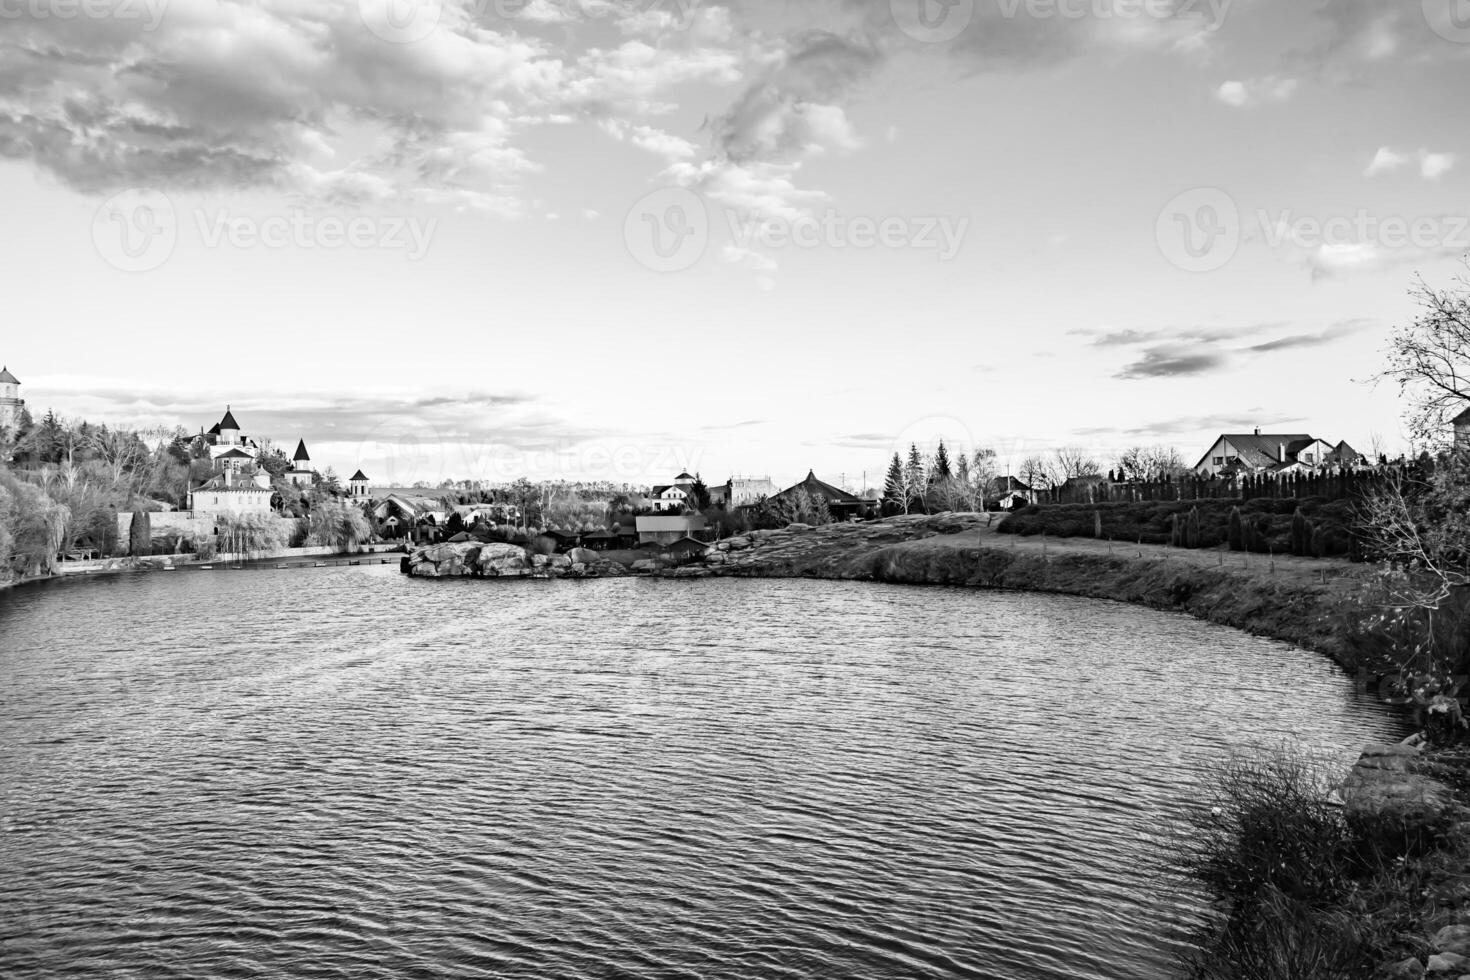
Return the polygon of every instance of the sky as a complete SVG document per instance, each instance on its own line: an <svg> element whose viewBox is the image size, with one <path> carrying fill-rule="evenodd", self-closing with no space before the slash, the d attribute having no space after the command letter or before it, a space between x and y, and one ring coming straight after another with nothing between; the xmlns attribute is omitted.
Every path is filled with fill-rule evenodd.
<svg viewBox="0 0 1470 980"><path fill-rule="evenodd" d="M1470 249L1470 0L254 0L5 0L0 5L0 186L8 232L0 241L6 311L0 351L33 411L128 425L209 428L229 405L247 433L290 449L304 438L318 465L388 483L521 477L665 482L684 468L715 482L741 475L879 485L890 455L910 445L997 449L1002 468L1061 445L1085 446L1106 466L1129 444L1172 444L1192 463L1221 431L1286 430L1393 451L1408 448L1394 386L1374 383L1392 327L1414 317L1414 280L1449 286Z"/></svg>

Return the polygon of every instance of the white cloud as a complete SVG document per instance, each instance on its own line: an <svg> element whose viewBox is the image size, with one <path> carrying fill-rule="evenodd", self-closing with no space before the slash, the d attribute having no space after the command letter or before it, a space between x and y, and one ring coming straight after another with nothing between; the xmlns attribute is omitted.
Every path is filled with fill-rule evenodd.
<svg viewBox="0 0 1470 980"><path fill-rule="evenodd" d="M1408 162L1408 156L1398 152L1387 146L1382 146L1377 151L1373 159L1363 173L1365 177L1373 177L1383 173L1395 171Z"/></svg>
<svg viewBox="0 0 1470 980"><path fill-rule="evenodd" d="M1268 77L1243 81L1237 80L1230 80L1223 83L1215 90L1215 97L1223 103L1238 108L1242 108L1266 102L1284 102L1291 98L1299 84L1295 78Z"/></svg>
<svg viewBox="0 0 1470 980"><path fill-rule="evenodd" d="M1456 155L1445 153L1433 153L1421 149L1419 156L1422 177L1427 180L1438 180L1453 168L1457 160Z"/></svg>

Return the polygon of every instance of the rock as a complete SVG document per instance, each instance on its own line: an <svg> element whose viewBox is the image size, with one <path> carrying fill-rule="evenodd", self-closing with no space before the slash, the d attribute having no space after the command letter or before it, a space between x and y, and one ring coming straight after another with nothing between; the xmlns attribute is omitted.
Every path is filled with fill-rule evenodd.
<svg viewBox="0 0 1470 980"><path fill-rule="evenodd" d="M1416 958L1411 957L1402 961L1384 966L1380 968L1377 975L1385 980L1420 980L1425 974L1425 969L1422 963Z"/></svg>
<svg viewBox="0 0 1470 980"><path fill-rule="evenodd" d="M812 526L804 523L791 523L784 529L788 532L807 532L812 530Z"/></svg>
<svg viewBox="0 0 1470 980"><path fill-rule="evenodd" d="M482 563L501 560L512 557L524 557L525 550L522 546L501 542L492 542L481 546L480 559Z"/></svg>
<svg viewBox="0 0 1470 980"><path fill-rule="evenodd" d="M739 551L751 548L752 542L748 537L740 536L731 538L723 543L728 551Z"/></svg>
<svg viewBox="0 0 1470 980"><path fill-rule="evenodd" d="M598 553L586 548L574 548L567 552L566 557L573 563L591 564L597 561L599 557Z"/></svg>
<svg viewBox="0 0 1470 980"><path fill-rule="evenodd" d="M537 568L549 567L550 563L550 556L539 554L531 556L531 566Z"/></svg>
<svg viewBox="0 0 1470 980"><path fill-rule="evenodd" d="M629 568L618 562L602 560L589 567L589 573L604 577L620 577L629 575Z"/></svg>
<svg viewBox="0 0 1470 980"><path fill-rule="evenodd" d="M551 556L550 561L552 568L564 570L570 568L573 563L567 555L559 554Z"/></svg>
<svg viewBox="0 0 1470 980"><path fill-rule="evenodd" d="M1453 795L1449 787L1431 776L1418 747L1399 745L1367 745L1343 785L1342 792L1347 817L1382 826L1385 833L1404 834L1430 829L1444 820L1453 805Z"/></svg>
<svg viewBox="0 0 1470 980"><path fill-rule="evenodd" d="M574 575L584 575L587 569L587 564L584 562L573 562L570 566L570 573Z"/></svg>
<svg viewBox="0 0 1470 980"><path fill-rule="evenodd" d="M1426 965L1428 973L1455 973L1457 976L1464 973L1470 966L1470 958L1453 952L1442 952L1431 956L1428 960Z"/></svg>
<svg viewBox="0 0 1470 980"><path fill-rule="evenodd" d="M729 560L728 556L724 553L717 552L712 554L707 554L705 558L706 563L712 565L725 565Z"/></svg>
<svg viewBox="0 0 1470 980"><path fill-rule="evenodd" d="M662 567L662 563L655 559L641 559L633 562L631 567L634 572L650 573L658 571Z"/></svg>
<svg viewBox="0 0 1470 980"><path fill-rule="evenodd" d="M1470 957L1470 925L1448 925L1440 929L1433 938L1432 943L1434 949L1441 953L1451 953L1463 958Z"/></svg>

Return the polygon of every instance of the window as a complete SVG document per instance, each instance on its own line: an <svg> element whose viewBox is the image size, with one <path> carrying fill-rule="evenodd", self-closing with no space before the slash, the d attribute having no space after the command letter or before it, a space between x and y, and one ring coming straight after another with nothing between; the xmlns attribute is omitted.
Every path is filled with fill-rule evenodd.
<svg viewBox="0 0 1470 980"><path fill-rule="evenodd" d="M1224 463L1224 457L1214 457L1213 462L1215 466L1222 466Z"/></svg>
<svg viewBox="0 0 1470 980"><path fill-rule="evenodd" d="M1310 464L1314 462L1314 453L1306 453L1305 458L1306 462Z"/></svg>

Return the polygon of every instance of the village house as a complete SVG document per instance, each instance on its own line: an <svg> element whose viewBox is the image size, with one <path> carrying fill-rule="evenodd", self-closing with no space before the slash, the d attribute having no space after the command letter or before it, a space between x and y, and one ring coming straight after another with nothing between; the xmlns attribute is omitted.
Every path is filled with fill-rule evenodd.
<svg viewBox="0 0 1470 980"><path fill-rule="evenodd" d="M1344 441L1334 444L1304 433L1274 434L1261 432L1259 428L1251 434L1221 434L1192 470L1196 475L1209 478L1237 475L1285 475L1310 472L1330 468L1359 466L1364 458Z"/></svg>
<svg viewBox="0 0 1470 980"><path fill-rule="evenodd" d="M188 508L195 517L234 517L271 514L273 494L269 474L261 470L249 475L230 467L226 467L189 493Z"/></svg>
<svg viewBox="0 0 1470 980"><path fill-rule="evenodd" d="M681 472L671 485L659 485L652 488L649 503L650 508L655 511L698 510L698 505L693 488L697 478L685 472Z"/></svg>
<svg viewBox="0 0 1470 980"><path fill-rule="evenodd" d="M366 502L370 497L370 480L360 468L348 480L347 488L348 496L356 502Z"/></svg>
<svg viewBox="0 0 1470 980"><path fill-rule="evenodd" d="M1455 417L1452 421L1454 433L1454 445L1456 449L1470 449L1470 407Z"/></svg>
<svg viewBox="0 0 1470 980"><path fill-rule="evenodd" d="M672 515L640 515L635 518L637 534L640 544L668 545L687 537L701 540L708 535L706 518L695 513Z"/></svg>
<svg viewBox="0 0 1470 980"><path fill-rule="evenodd" d="M751 506L776 495L779 489L768 476L759 478L731 476L721 487L711 488L711 503L722 502L729 509Z"/></svg>
<svg viewBox="0 0 1470 980"><path fill-rule="evenodd" d="M210 449L211 460L218 466L222 459L227 467L238 470L245 465L253 464L259 452L259 447L255 440L242 436L240 427L228 405L226 412L220 422L201 434Z"/></svg>
<svg viewBox="0 0 1470 980"><path fill-rule="evenodd" d="M815 477L814 472L809 470L807 477L798 483L774 495L771 501L791 500L800 490L814 502L820 500L826 504L828 512L834 521L840 522L858 519L876 508L877 502L863 499Z"/></svg>
<svg viewBox="0 0 1470 980"><path fill-rule="evenodd" d="M19 389L20 383L16 377L8 371L8 367L0 367L0 428L13 429L18 426L25 404L24 400L19 397Z"/></svg>

